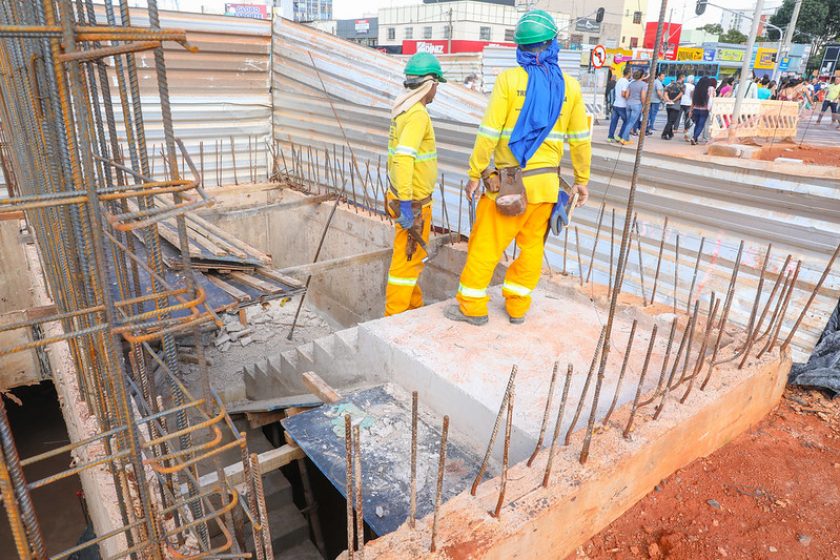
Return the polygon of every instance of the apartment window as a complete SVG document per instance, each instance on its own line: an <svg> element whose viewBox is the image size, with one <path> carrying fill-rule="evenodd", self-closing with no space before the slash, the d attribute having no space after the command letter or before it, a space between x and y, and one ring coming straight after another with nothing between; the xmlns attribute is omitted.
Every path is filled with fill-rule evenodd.
<svg viewBox="0 0 840 560"><path fill-rule="evenodd" d="M387 30L387 36L388 40L395 40L396 35L396 31L394 27L389 27Z"/></svg>
<svg viewBox="0 0 840 560"><path fill-rule="evenodd" d="M413 39L413 27L409 26L405 28L405 33L404 38L407 39Z"/></svg>
<svg viewBox="0 0 840 560"><path fill-rule="evenodd" d="M636 37L632 37L630 40L630 48L634 48L638 47L638 38Z"/></svg>
<svg viewBox="0 0 840 560"><path fill-rule="evenodd" d="M423 38L426 39L431 39L432 37L432 27L430 26L424 26L423 31Z"/></svg>
<svg viewBox="0 0 840 560"><path fill-rule="evenodd" d="M633 23L636 24L640 24L642 19L642 12L640 11L635 11L633 14Z"/></svg>
<svg viewBox="0 0 840 560"><path fill-rule="evenodd" d="M592 45L597 45L600 43L599 38L598 36L590 36L589 39L589 44Z"/></svg>
<svg viewBox="0 0 840 560"><path fill-rule="evenodd" d="M443 28L443 35L442 35L444 39L450 39L451 37L451 29L449 25L445 25Z"/></svg>
<svg viewBox="0 0 840 560"><path fill-rule="evenodd" d="M480 29L479 39L485 41L490 41L491 39L491 28L486 26L481 26Z"/></svg>
<svg viewBox="0 0 840 560"><path fill-rule="evenodd" d="M626 36L622 36L621 44L622 43L623 45L626 41Z"/></svg>
<svg viewBox="0 0 840 560"><path fill-rule="evenodd" d="M514 41L514 37L515 31L514 29L505 29L505 35L504 40L507 42L512 42Z"/></svg>
<svg viewBox="0 0 840 560"><path fill-rule="evenodd" d="M570 43L576 45L580 45L583 41L583 35L579 34L571 34L570 37Z"/></svg>

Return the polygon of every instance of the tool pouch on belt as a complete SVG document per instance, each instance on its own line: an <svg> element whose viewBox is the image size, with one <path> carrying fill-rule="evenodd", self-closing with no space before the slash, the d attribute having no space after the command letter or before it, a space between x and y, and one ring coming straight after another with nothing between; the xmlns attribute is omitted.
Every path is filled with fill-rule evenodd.
<svg viewBox="0 0 840 560"><path fill-rule="evenodd" d="M524 186L522 169L519 167L511 167L498 170L500 178L500 187L495 200L496 207L499 213L508 216L518 216L524 213L528 203L526 191Z"/></svg>
<svg viewBox="0 0 840 560"><path fill-rule="evenodd" d="M500 192L499 191L501 184L499 171L494 167L489 167L482 172L481 176L484 187L487 192L494 193Z"/></svg>

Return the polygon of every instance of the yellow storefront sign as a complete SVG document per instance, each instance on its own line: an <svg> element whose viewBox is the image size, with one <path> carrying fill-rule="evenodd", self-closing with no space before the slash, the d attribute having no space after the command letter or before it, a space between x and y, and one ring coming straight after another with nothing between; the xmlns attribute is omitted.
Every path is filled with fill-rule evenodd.
<svg viewBox="0 0 840 560"><path fill-rule="evenodd" d="M757 51L754 66L755 69L773 69L775 65L773 58L776 53L776 49L766 48L758 48Z"/></svg>
<svg viewBox="0 0 840 560"><path fill-rule="evenodd" d="M677 54L677 60L688 61L703 61L704 49L700 48L688 47L689 48L679 47Z"/></svg>
<svg viewBox="0 0 840 560"><path fill-rule="evenodd" d="M741 62L743 59L744 51L737 49L728 49L722 48L717 51L717 61L736 62Z"/></svg>

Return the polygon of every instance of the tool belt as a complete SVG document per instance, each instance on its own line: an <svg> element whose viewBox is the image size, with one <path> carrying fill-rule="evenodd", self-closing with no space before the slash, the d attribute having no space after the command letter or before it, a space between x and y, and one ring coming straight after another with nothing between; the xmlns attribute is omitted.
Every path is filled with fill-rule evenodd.
<svg viewBox="0 0 840 560"><path fill-rule="evenodd" d="M488 168L481 174L485 188L488 192L497 193L495 200L496 207L500 214L508 216L518 216L524 213L528 203L526 190L523 181L524 177L550 173L555 173L559 175L560 167L548 167L523 170L519 166L503 168Z"/></svg>
<svg viewBox="0 0 840 560"><path fill-rule="evenodd" d="M406 259L410 261L416 252L418 244L416 238L422 238L424 226L425 225L422 213L422 209L432 203L432 195L420 199L412 201L412 211L414 215L414 222L411 228L417 235L409 235L406 247ZM386 211L393 219L397 219L401 216L400 207L400 202L396 191L393 187L389 187L389 193L394 197L387 201L387 206Z"/></svg>

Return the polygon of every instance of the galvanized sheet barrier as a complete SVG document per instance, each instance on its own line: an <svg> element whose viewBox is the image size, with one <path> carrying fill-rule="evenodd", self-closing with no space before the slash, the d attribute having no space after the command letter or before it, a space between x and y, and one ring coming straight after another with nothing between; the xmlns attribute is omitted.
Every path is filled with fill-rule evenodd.
<svg viewBox="0 0 840 560"><path fill-rule="evenodd" d="M786 334L808 297L840 237L840 207L837 203L837 188L831 182L721 166L646 153L637 196L646 296L650 296L665 217L668 221L656 302L673 307L675 267L677 271L676 307L687 309L689 292L706 300L711 290L724 295L741 238L747 242L732 313L734 323L745 327L750 316L763 254L770 241L774 247L768 270L775 275L788 253L804 260L782 334ZM274 102L275 140L283 154L290 156L292 148L311 147L320 178L325 178L325 150L338 157L347 176L351 175L350 152L317 75L301 56L289 54L289 44L301 49L302 36L316 61L332 58L329 77L318 67L357 161L369 161L372 183L387 184L384 159L387 142L389 92L398 88L400 62L349 43L315 40L315 32L285 21L275 27ZM450 228L468 233L467 209L460 192L480 113L486 100L477 96L468 103L455 88L442 87L430 110L433 115L441 174L445 184L444 204L435 204L435 225L444 226L447 215ZM602 200L606 208L594 258L592 279L605 285L609 276L611 210L616 209L616 240L620 237L632 166L633 150L593 144L592 201L574 215L578 227L584 275L588 272ZM811 350L840 294L840 272L835 271L824 284L794 341L795 358L803 359ZM566 247L563 239L549 238L546 255L554 270L564 269L573 274L579 274L573 232ZM637 248L630 253L625 290L641 295ZM437 113L439 98L449 108L456 97L463 102L460 118L448 119ZM694 267L702 236L706 238L698 275L691 290ZM379 88L370 88L370 67L378 67ZM677 232L680 237L679 266L675 266ZM384 76L392 76L392 84L383 85ZM356 92L367 91L363 103ZM359 73L355 60L367 70ZM307 161L311 154L304 149L303 158Z"/></svg>

